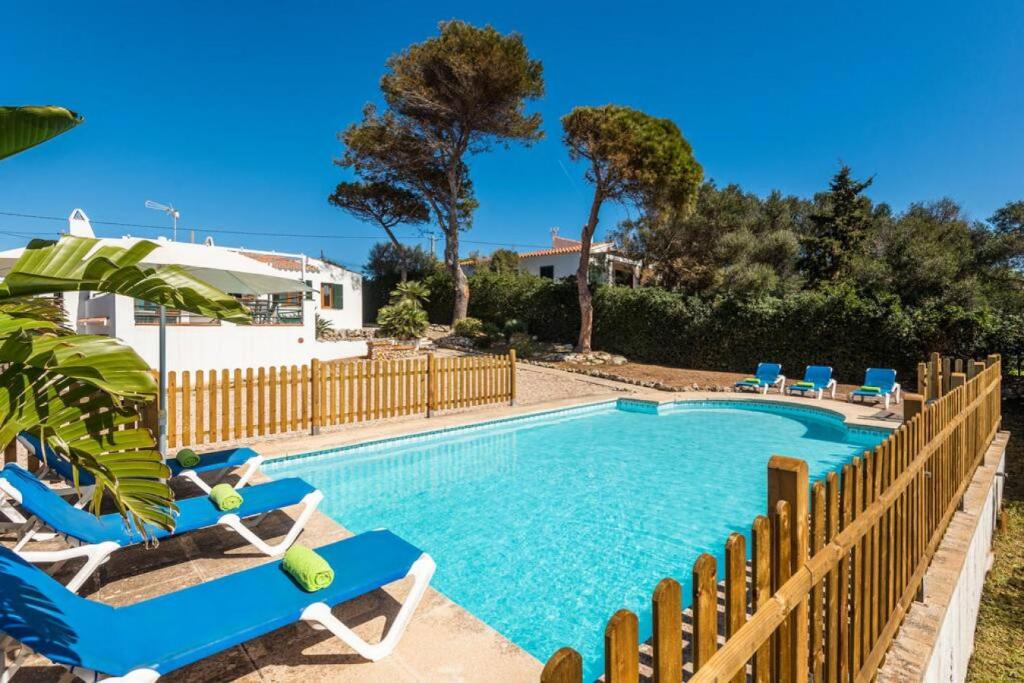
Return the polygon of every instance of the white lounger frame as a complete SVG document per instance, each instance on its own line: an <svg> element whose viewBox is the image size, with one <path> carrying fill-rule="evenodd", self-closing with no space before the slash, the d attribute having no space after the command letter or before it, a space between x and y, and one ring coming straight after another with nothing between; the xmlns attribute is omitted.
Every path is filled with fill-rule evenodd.
<svg viewBox="0 0 1024 683"><path fill-rule="evenodd" d="M37 551L23 549L30 541L53 537L53 532L42 532L46 525L34 515L29 519L12 550L27 561L36 564L56 563L50 573L56 572L68 560L84 558L85 564L66 586L73 592L77 592L98 567L109 559L111 554L122 547L118 542L110 541L93 544L83 544L77 539L64 535L69 545L68 549ZM276 544L269 544L254 533L236 513L227 513L217 520L216 525L224 526L234 531L250 544L268 556L275 557L284 553L295 541L323 498L322 492L316 489L302 498L297 504L304 505L303 509L284 538ZM20 504L22 500L20 492L6 480L0 478L0 493ZM263 521L268 512L252 516L254 527Z"/></svg>
<svg viewBox="0 0 1024 683"><path fill-rule="evenodd" d="M835 379L830 379L825 388L814 389L798 387L795 384L790 386L789 390L789 394L792 395L794 391L799 391L804 394L809 391L814 394L817 400L821 400L825 391L829 391L831 399L835 399L837 386L837 383Z"/></svg>
<svg viewBox="0 0 1024 683"><path fill-rule="evenodd" d="M901 403L901 385L898 383L894 383L890 392L877 395L883 399L885 409L890 409L890 400L894 395L896 404ZM863 403L866 396L856 396L851 393L848 400L852 403L855 398L860 398L862 403Z"/></svg>
<svg viewBox="0 0 1024 683"><path fill-rule="evenodd" d="M430 556L424 553L412 565L404 578L413 577L414 583L388 631L377 644L370 644L356 634L334 615L330 606L322 602L313 603L304 609L300 618L316 630L326 630L341 640L363 657L371 661L377 661L391 654L398 645L436 570L436 564ZM153 669L136 669L121 677L108 677L92 670L72 666L65 674L63 680L71 681L78 678L89 683L102 680L123 683L151 683L158 680L161 674ZM8 683L32 651L7 636L0 639L0 683ZM14 642L18 650L8 665L6 652Z"/></svg>
<svg viewBox="0 0 1024 683"><path fill-rule="evenodd" d="M213 487L222 481L233 467L225 467L216 471L216 475L211 484L204 481L196 471L191 469L185 469L179 472L176 476L189 480L206 493L209 494ZM262 455L257 454L244 462L245 468L239 480L234 484L234 488L240 489L247 485L249 481L259 470L264 458Z"/></svg>
<svg viewBox="0 0 1024 683"><path fill-rule="evenodd" d="M770 388L774 386L777 387L780 394L785 394L785 389L786 377L780 374L773 383L767 383L762 386L749 386L749 388L755 389L755 391L766 396ZM743 384L734 385L734 389L743 389Z"/></svg>
<svg viewBox="0 0 1024 683"><path fill-rule="evenodd" d="M213 487L222 481L234 467L227 466L216 470L212 483L208 483L202 479L198 472L192 469L184 469L174 476L190 480L205 493L209 494ZM265 457L257 453L242 464L235 467L245 467L241 476L233 487L237 489L243 488L258 471ZM19 435L17 440L41 463L42 469L35 474L41 478L50 470L44 458L39 457L31 443ZM73 493L80 495L81 499L87 499L92 495L93 486L88 486L77 490L72 487L54 490L61 495L69 495Z"/></svg>

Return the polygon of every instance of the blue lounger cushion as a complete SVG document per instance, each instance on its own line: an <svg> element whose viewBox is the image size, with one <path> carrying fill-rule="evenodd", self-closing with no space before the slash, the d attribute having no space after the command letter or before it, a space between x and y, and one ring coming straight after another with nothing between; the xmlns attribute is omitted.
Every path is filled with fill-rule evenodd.
<svg viewBox="0 0 1024 683"><path fill-rule="evenodd" d="M321 601L332 607L403 578L423 552L389 531L367 532L317 549L335 570L335 580L329 587L314 594L306 593L282 570L279 560L125 607L112 607L74 594L38 568L31 565L0 546L0 609L0 629L54 663L90 669L111 676L122 676L138 668L150 668L164 674L298 621L305 607ZM226 596L242 596L225 609Z"/></svg>
<svg viewBox="0 0 1024 683"><path fill-rule="evenodd" d="M190 469L198 473L206 473L244 465L259 454L249 447L240 447L200 454L200 463L193 468L183 468L173 457L165 462L173 476L178 476L184 469ZM19 436L37 455L41 452L45 453L45 461L48 467L69 483L73 482L73 467L70 461L56 453L47 445L45 451L41 449L38 437L28 432L21 432ZM86 471L79 469L78 473L80 486L93 486L96 480Z"/></svg>
<svg viewBox="0 0 1024 683"><path fill-rule="evenodd" d="M200 473L208 472L245 465L251 459L258 456L257 452L247 447L238 447L204 454L200 454L200 463L194 467L188 468L183 467L175 458L168 459L165 463L169 468L172 476L177 476L184 470L188 469Z"/></svg>
<svg viewBox="0 0 1024 683"><path fill-rule="evenodd" d="M113 513L97 517L88 511L76 508L51 490L33 475L14 463L5 466L0 475L18 489L22 496L22 506L56 531L86 543L100 543L106 541L114 541L123 546L135 544L143 540L138 530L127 527L119 514ZM297 504L316 489L300 478L284 478L246 488L243 505L232 513L244 518ZM214 525L224 515L206 495L176 501L178 511L175 531L169 532L154 527L149 530L158 539Z"/></svg>
<svg viewBox="0 0 1024 683"><path fill-rule="evenodd" d="M38 459L40 452L44 452L44 461L49 468L70 484L74 482L73 466L70 461L56 453L47 445L45 451L41 448L40 441L36 435L24 431L19 434L19 438L26 442ZM86 471L78 468L78 485L87 487L95 485L95 478Z"/></svg>

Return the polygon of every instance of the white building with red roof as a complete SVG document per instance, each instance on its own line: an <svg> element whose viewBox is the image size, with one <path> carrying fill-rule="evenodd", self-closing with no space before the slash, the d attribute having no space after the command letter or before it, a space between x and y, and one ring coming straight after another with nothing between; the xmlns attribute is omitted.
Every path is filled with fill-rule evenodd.
<svg viewBox="0 0 1024 683"><path fill-rule="evenodd" d="M558 229L551 229L552 238L551 248L518 253L520 271L557 280L576 275L579 263L582 245L580 241L557 236ZM638 286L641 265L639 261L627 257L611 242L592 242L590 252L591 282L608 283L632 287ZM462 261L466 274L471 274L485 259L466 259Z"/></svg>

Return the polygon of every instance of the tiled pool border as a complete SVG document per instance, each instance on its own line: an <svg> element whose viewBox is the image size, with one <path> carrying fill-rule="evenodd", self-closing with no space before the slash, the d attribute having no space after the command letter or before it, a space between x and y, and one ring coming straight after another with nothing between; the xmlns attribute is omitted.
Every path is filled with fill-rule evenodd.
<svg viewBox="0 0 1024 683"><path fill-rule="evenodd" d="M683 404L699 407L719 407L725 404L737 406L757 404L784 408L789 411L836 419L851 433L874 436L891 433L895 428L852 425L847 422L847 416L837 411L815 406L808 406L768 399L724 397L723 398L679 399L668 401L656 401L645 399L623 398L605 400L593 403L491 419L473 423L435 428L415 433L376 438L305 452L271 457L264 463L263 469L272 471L287 462L300 459L306 460L326 456L335 456L348 451L393 443L411 443L432 438L441 434L453 432L467 433L511 422L526 424L555 416L583 414L605 410L612 407L629 412L656 414Z"/></svg>

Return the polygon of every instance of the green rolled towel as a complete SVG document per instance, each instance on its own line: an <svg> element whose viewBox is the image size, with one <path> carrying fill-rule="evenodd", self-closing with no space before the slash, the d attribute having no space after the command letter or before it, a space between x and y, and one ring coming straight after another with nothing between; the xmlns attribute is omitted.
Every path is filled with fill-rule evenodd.
<svg viewBox="0 0 1024 683"><path fill-rule="evenodd" d="M751 377L749 377L742 380L742 382L746 383L755 384L759 384L760 380L757 378Z"/></svg>
<svg viewBox="0 0 1024 683"><path fill-rule="evenodd" d="M303 589L310 592L326 588L332 583L334 576L333 570L324 558L311 549L295 543L284 554L282 562L282 569L291 576L296 583Z"/></svg>
<svg viewBox="0 0 1024 683"><path fill-rule="evenodd" d="M200 457L191 448L183 448L177 454L176 459L184 468L191 468L200 463Z"/></svg>
<svg viewBox="0 0 1024 683"><path fill-rule="evenodd" d="M813 382L804 381L796 382L794 386L802 388L812 388L815 386Z"/></svg>
<svg viewBox="0 0 1024 683"><path fill-rule="evenodd" d="M865 385L860 387L860 391L867 393L874 393L876 394L881 393L881 388L876 386L871 386Z"/></svg>
<svg viewBox="0 0 1024 683"><path fill-rule="evenodd" d="M215 505L222 511L228 511L237 509L243 504L243 498L231 485L224 483L214 486L211 490L209 496Z"/></svg>

